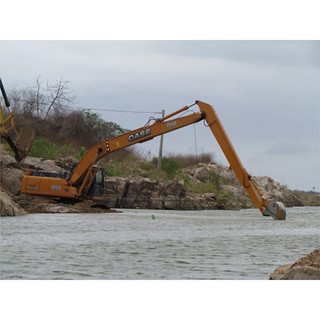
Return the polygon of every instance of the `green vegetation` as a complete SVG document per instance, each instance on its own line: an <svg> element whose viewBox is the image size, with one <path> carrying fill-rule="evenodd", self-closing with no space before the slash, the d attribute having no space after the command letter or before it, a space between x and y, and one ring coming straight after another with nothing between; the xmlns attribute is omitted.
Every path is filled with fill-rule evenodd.
<svg viewBox="0 0 320 320"><path fill-rule="evenodd" d="M138 167L137 162L139 162L139 158L133 152L127 151L127 155L124 151L107 156L106 158L102 163L105 173L108 176L116 176L121 177L132 176L136 176Z"/></svg>
<svg viewBox="0 0 320 320"><path fill-rule="evenodd" d="M36 138L33 143L32 147L29 152L27 156L35 157L39 157L45 159L58 159L58 158L70 156L70 155L75 156L77 151L75 147L71 145L67 144L57 144L45 138Z"/></svg>
<svg viewBox="0 0 320 320"><path fill-rule="evenodd" d="M161 161L161 170L165 173L167 174L168 178L173 178L177 173L180 168L181 170L181 165L176 159L168 157L163 157ZM152 160L152 164L157 168L158 162L158 158L153 158Z"/></svg>
<svg viewBox="0 0 320 320"><path fill-rule="evenodd" d="M219 193L223 184L227 182L224 178L215 172L212 171L212 172L199 182L195 183L190 181L190 178L187 176L184 177L184 181L185 185L186 188L193 193L201 194L206 193L214 193L219 196L223 196L219 194Z"/></svg>

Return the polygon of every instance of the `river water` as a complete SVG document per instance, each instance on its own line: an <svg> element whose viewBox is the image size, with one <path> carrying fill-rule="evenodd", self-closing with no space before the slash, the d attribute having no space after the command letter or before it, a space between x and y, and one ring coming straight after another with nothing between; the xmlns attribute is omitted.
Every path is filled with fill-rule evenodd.
<svg viewBox="0 0 320 320"><path fill-rule="evenodd" d="M144 210L124 210L115 213L95 214L36 214L17 217L1 217L1 224L1 279L99 279L104 280L119 279L138 279L149 280L166 279L170 280L187 279L230 279L234 280L249 279L268 279L273 270L283 264L291 263L320 246L320 207L296 207L287 209L287 221L276 221L269 217L262 217L257 209L234 211L166 211Z"/></svg>

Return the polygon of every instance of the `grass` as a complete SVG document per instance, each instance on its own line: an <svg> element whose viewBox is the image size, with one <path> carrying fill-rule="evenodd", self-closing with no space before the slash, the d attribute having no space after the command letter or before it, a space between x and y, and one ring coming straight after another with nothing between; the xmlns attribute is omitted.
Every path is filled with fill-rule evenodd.
<svg viewBox="0 0 320 320"><path fill-rule="evenodd" d="M57 159L63 157L72 156L76 157L78 151L73 146L66 144L56 144L47 139L43 138L36 138L34 141L32 146L28 154L28 156L35 157L37 157L45 159Z"/></svg>

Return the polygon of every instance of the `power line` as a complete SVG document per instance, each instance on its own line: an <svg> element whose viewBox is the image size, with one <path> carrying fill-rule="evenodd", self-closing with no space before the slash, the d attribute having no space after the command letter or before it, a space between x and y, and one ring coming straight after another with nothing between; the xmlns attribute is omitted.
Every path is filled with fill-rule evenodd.
<svg viewBox="0 0 320 320"><path fill-rule="evenodd" d="M111 109L103 108L99 108L81 107L67 106L66 109L83 110L87 110L102 111L111 112L126 113L145 114L162 114L162 111L156 112L158 111L142 111L124 110ZM13 101L17 101L26 103L30 102L29 100L25 99L18 98L14 98ZM40 103L43 105L49 105L49 103Z"/></svg>
<svg viewBox="0 0 320 320"><path fill-rule="evenodd" d="M161 112L151 111L141 111L123 110L112 109L98 108L93 108L75 107L69 107L67 108L82 110L86 110L103 111L111 112L126 113L131 113L148 114L162 114L162 110Z"/></svg>

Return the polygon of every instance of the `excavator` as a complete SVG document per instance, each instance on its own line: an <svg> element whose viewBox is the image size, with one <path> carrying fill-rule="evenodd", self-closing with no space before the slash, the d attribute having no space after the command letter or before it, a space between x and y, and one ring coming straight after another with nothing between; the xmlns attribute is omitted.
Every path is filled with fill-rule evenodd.
<svg viewBox="0 0 320 320"><path fill-rule="evenodd" d="M14 154L16 161L20 163L25 158L33 143L35 137L35 133L33 129L29 127L23 127L18 131L15 125L14 114L12 110L1 79L0 77L0 87L1 91L5 104L8 109L8 113L6 116L0 102L0 130L1 138L7 141Z"/></svg>
<svg viewBox="0 0 320 320"><path fill-rule="evenodd" d="M266 199L249 173L245 170L213 106L198 100L194 103L186 106L161 118L155 119L153 123L149 123L143 127L127 132L121 135L100 141L88 150L81 159L74 167L69 174L64 172L64 174L28 169L25 170L22 181L21 193L36 196L43 196L74 200L83 200L87 199L95 201L103 201L104 189L104 173L98 164L101 159L112 152L131 146L138 143L143 143L156 137L198 122L204 120L206 124L211 130L235 174L239 182L243 187L263 216L270 216L276 220L286 220L286 207L280 202ZM200 111L188 112L190 108L197 105Z"/></svg>

